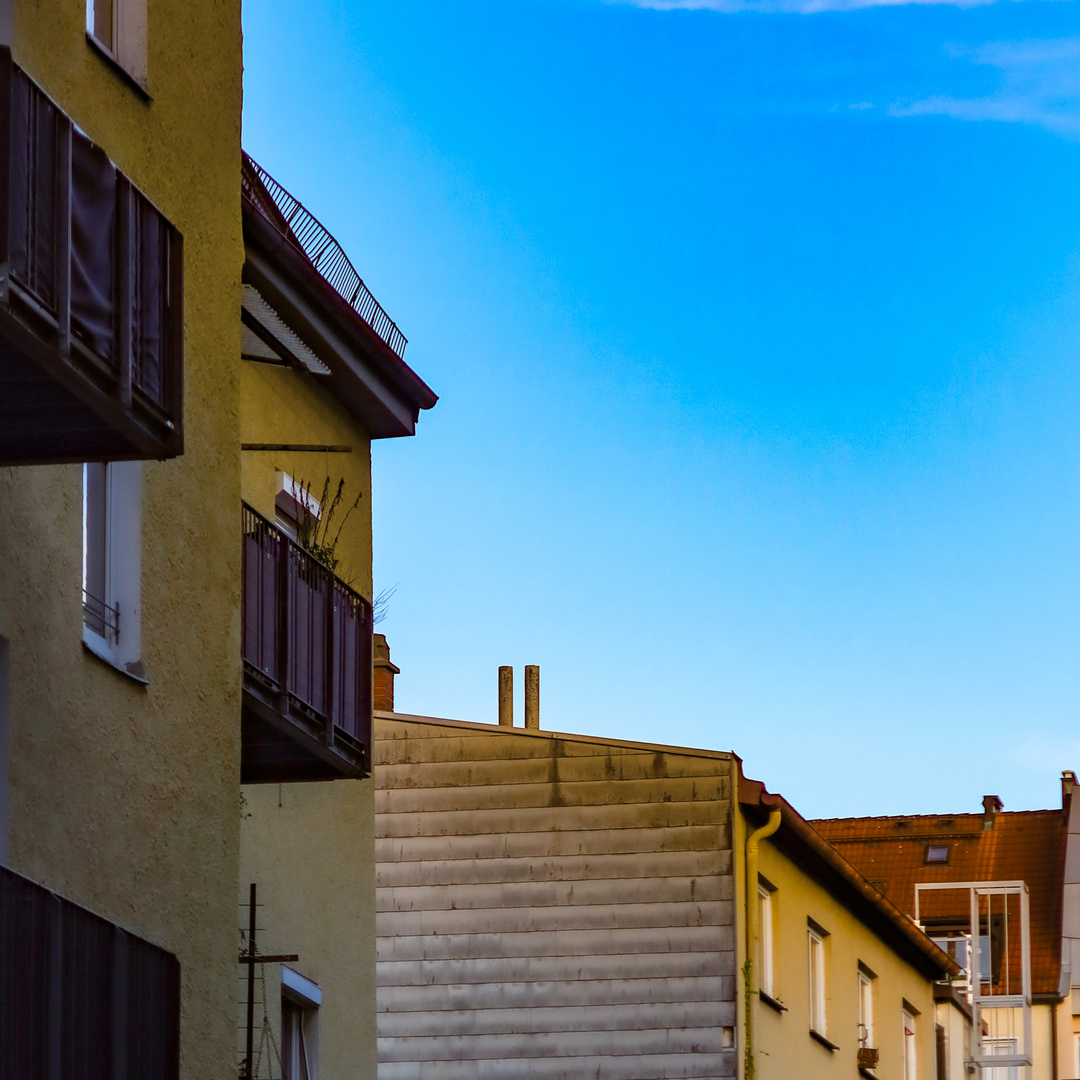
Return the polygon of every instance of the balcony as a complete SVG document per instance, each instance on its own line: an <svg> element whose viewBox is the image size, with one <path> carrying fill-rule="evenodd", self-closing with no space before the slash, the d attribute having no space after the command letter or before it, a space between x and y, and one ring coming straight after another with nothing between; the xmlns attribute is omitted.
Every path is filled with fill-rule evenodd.
<svg viewBox="0 0 1080 1080"><path fill-rule="evenodd" d="M0 465L167 458L181 454L183 385L182 242L179 233L132 183L12 61L9 49L0 48Z"/></svg>
<svg viewBox="0 0 1080 1080"><path fill-rule="evenodd" d="M179 1080L180 966L176 957L4 867L0 867L0 1051L3 1077L138 1077L142 1080Z"/></svg>
<svg viewBox="0 0 1080 1080"><path fill-rule="evenodd" d="M370 604L247 504L243 506L242 608L243 699L241 779L243 783L308 781L360 777L370 775L372 628Z"/></svg>

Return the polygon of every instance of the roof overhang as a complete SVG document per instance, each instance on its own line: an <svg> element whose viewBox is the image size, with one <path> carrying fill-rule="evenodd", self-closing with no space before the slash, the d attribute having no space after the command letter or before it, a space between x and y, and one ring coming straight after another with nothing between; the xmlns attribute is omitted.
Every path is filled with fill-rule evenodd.
<svg viewBox="0 0 1080 1080"><path fill-rule="evenodd" d="M242 199L245 258L242 280L253 288L328 369L333 394L374 439L401 437L414 434L420 410L432 408L438 399L425 382L386 345L363 319L319 273L304 254L246 199Z"/></svg>
<svg viewBox="0 0 1080 1080"><path fill-rule="evenodd" d="M922 932L913 921L865 878L781 796L767 792L763 783L744 777L740 761L738 800L743 811L764 820L770 811L780 809L782 825L769 841L802 868L840 903L924 976L935 981L955 976L960 970L957 964Z"/></svg>

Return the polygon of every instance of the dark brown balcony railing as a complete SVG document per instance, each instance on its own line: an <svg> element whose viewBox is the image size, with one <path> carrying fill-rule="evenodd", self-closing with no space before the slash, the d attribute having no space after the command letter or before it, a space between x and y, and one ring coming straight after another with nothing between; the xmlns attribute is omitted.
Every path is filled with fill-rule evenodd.
<svg viewBox="0 0 1080 1080"><path fill-rule="evenodd" d="M372 622L370 603L245 503L243 510L242 648L245 697L242 767L243 782L262 782L366 775L370 771Z"/></svg>
<svg viewBox="0 0 1080 1080"><path fill-rule="evenodd" d="M68 116L11 60L10 50L0 47L0 464L173 457L182 452L182 244L180 234L111 161L106 152L77 130Z"/></svg>
<svg viewBox="0 0 1080 1080"><path fill-rule="evenodd" d="M304 206L245 153L243 161L242 186L245 197L295 245L299 248L322 277L357 313L400 360L408 340L371 293L336 240Z"/></svg>
<svg viewBox="0 0 1080 1080"><path fill-rule="evenodd" d="M119 1080L175 1080L179 1077L180 965L175 956L6 868L0 866L0 1076L13 1079L46 1077L115 1078Z"/></svg>

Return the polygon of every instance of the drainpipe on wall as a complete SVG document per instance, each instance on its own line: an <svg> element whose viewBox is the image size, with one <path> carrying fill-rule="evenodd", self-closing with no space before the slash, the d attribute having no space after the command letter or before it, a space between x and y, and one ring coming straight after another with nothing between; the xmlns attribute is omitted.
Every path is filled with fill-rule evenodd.
<svg viewBox="0 0 1080 1080"><path fill-rule="evenodd" d="M770 813L768 822L751 833L747 838L745 855L746 871L746 958L743 969L745 1002L744 1015L745 1036L744 1041L744 1080L752 1080L755 1068L753 1053L753 998L754 986L753 965L758 939L757 916L758 864L758 850L760 841L773 835L779 829L781 822L781 812L778 805ZM765 795L762 800L774 799L779 803L778 797Z"/></svg>

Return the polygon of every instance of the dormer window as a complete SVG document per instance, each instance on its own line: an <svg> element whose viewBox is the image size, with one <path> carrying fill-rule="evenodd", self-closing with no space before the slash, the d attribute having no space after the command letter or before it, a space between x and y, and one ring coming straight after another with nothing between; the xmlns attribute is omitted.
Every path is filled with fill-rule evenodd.
<svg viewBox="0 0 1080 1080"><path fill-rule="evenodd" d="M931 844L927 846L925 860L926 864L947 864L949 860L949 845L945 844L937 845Z"/></svg>

